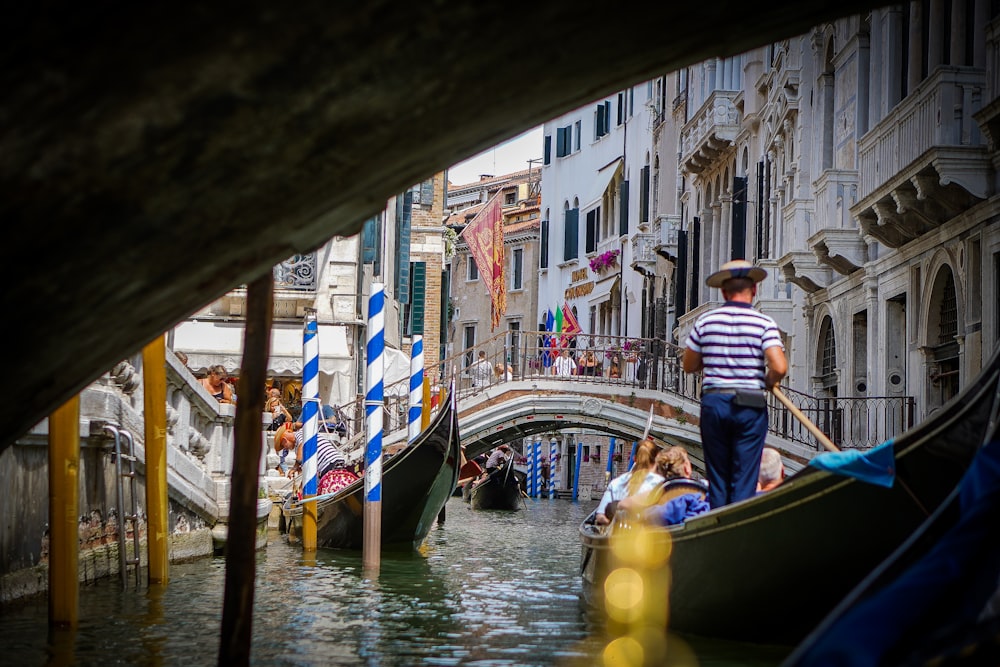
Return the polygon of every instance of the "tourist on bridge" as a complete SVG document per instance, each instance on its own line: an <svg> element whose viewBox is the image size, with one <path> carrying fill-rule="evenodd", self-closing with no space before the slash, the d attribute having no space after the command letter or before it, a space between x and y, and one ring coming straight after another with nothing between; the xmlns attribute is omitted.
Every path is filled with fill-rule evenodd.
<svg viewBox="0 0 1000 667"><path fill-rule="evenodd" d="M474 388L482 388L488 386L493 375L493 369L486 357L486 351L480 350L478 354L478 361L469 366L468 371Z"/></svg>
<svg viewBox="0 0 1000 667"><path fill-rule="evenodd" d="M725 304L700 316L696 321L687 340L683 357L683 371L691 373L701 371L703 375L700 417L700 427L709 487L709 503L713 509L754 496L768 424L765 390L780 382L787 372L787 362L778 326L772 318L754 309L752 304L757 292L757 284L767 276L767 272L744 259L729 261L706 279L707 286L721 289Z"/></svg>
<svg viewBox="0 0 1000 667"><path fill-rule="evenodd" d="M561 352L554 365L554 372L556 376L567 377L574 375L577 370L577 365L570 355L570 351L568 348L564 348Z"/></svg>

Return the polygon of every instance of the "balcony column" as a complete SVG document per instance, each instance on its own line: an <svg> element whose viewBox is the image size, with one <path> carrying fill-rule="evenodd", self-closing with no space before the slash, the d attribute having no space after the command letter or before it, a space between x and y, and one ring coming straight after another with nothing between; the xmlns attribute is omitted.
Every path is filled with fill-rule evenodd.
<svg viewBox="0 0 1000 667"><path fill-rule="evenodd" d="M705 100L716 88L716 76L719 59L715 58L716 59L710 59L705 62L706 92Z"/></svg>
<svg viewBox="0 0 1000 667"><path fill-rule="evenodd" d="M943 64L943 50L944 46L943 41L944 36L943 32L944 22L944 0L930 0L928 22L929 32L927 49L928 57L928 74L934 70L939 65Z"/></svg>
<svg viewBox="0 0 1000 667"><path fill-rule="evenodd" d="M907 95L912 94L922 80L922 57L923 53L922 26L923 21L921 0L911 0L909 5L910 11L909 34L908 69L907 86L906 91Z"/></svg>
<svg viewBox="0 0 1000 667"><path fill-rule="evenodd" d="M886 116L898 103L901 99L902 87L902 55L901 51L902 43L902 14L897 4L886 11L886 22L887 42L882 50L885 55L886 65L886 75L883 81L884 98L879 119ZM873 59L873 63L878 67L879 59Z"/></svg>
<svg viewBox="0 0 1000 667"><path fill-rule="evenodd" d="M975 0L974 11L974 25L978 28L974 30L973 57L973 66L980 68L986 68L986 30L982 28L987 26L990 20L990 2L987 0Z"/></svg>
<svg viewBox="0 0 1000 667"><path fill-rule="evenodd" d="M966 35L967 25L966 4L963 2L952 2L950 45L949 64L953 66L958 66L965 65L966 53Z"/></svg>
<svg viewBox="0 0 1000 667"><path fill-rule="evenodd" d="M720 224L721 229L720 234L721 238L720 243L721 254L720 259L720 265L733 259L732 244L732 193L726 192L720 198L721 205Z"/></svg>

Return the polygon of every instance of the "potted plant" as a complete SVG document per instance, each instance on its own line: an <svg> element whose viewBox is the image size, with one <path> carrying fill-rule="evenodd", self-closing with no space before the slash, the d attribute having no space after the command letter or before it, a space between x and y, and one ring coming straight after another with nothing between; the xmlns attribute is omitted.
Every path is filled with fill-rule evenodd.
<svg viewBox="0 0 1000 667"><path fill-rule="evenodd" d="M617 263L617 259L621 250L613 249L600 254L591 259L589 263L590 269L596 273L602 273Z"/></svg>

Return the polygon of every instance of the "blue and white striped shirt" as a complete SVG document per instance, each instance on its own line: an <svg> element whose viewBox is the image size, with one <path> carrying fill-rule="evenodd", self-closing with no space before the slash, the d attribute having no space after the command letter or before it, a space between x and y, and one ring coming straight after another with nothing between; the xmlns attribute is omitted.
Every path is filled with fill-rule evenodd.
<svg viewBox="0 0 1000 667"><path fill-rule="evenodd" d="M698 318L686 342L686 347L701 355L703 364L703 388L739 388L764 389L766 369L764 351L770 347L783 345L777 325L772 318L757 311L750 304L730 301Z"/></svg>

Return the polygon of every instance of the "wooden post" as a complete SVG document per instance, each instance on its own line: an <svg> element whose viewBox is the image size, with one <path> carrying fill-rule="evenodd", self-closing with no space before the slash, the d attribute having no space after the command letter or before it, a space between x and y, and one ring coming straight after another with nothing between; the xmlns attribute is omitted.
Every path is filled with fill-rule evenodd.
<svg viewBox="0 0 1000 667"><path fill-rule="evenodd" d="M49 624L56 626L77 627L79 606L79 578L78 574L79 554L79 473L80 447L79 396L75 396L49 415L49 532L50 548L48 574L49 580Z"/></svg>
<svg viewBox="0 0 1000 667"><path fill-rule="evenodd" d="M423 393L421 417L421 431L425 431L429 427L431 418L431 400L431 387L430 378L425 375L423 382Z"/></svg>
<svg viewBox="0 0 1000 667"><path fill-rule="evenodd" d="M235 436L229 522L226 541L226 559L225 588L218 665L248 665L250 661L256 564L256 523L260 460L262 452L260 415L264 411L267 360L269 355L273 300L273 276L269 270L265 275L249 284L247 291L247 317L244 342L244 352L238 384L238 402L236 412Z"/></svg>
<svg viewBox="0 0 1000 667"><path fill-rule="evenodd" d="M143 350L144 420L146 483L148 574L149 583L167 584L169 580L169 544L166 424L165 338L162 334L145 346ZM142 558L137 552L135 558ZM124 520L120 527L124 530Z"/></svg>

